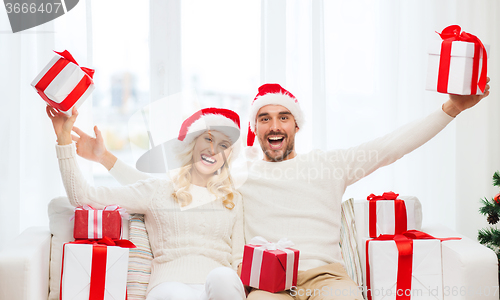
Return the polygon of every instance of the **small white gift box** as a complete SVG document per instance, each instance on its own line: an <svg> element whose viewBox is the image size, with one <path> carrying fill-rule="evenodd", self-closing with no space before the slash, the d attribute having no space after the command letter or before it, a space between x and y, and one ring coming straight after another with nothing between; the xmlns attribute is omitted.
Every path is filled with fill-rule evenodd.
<svg viewBox="0 0 500 300"><path fill-rule="evenodd" d="M466 95L476 94L479 95L484 93L481 90L481 85L486 85L487 59L489 56L489 46L484 44L475 36L469 33L461 32L461 28L457 25L452 25L444 29L442 33L438 33L443 40L432 41L429 45L428 50L428 66L426 84L426 89L432 91L437 91L443 93Z"/></svg>
<svg viewBox="0 0 500 300"><path fill-rule="evenodd" d="M376 235L372 236L371 237L375 237L384 234L395 234L396 224L396 219L395 200L377 200L375 205L376 219L371 221L370 216L370 201L364 200L355 200L354 203L356 226L358 238L358 242L361 242L361 239L370 236L370 224L375 223L375 229ZM416 197L410 196L402 196L397 198L399 200L403 200L406 208L406 217L407 223L406 230L420 230L422 222L422 210L420 202Z"/></svg>

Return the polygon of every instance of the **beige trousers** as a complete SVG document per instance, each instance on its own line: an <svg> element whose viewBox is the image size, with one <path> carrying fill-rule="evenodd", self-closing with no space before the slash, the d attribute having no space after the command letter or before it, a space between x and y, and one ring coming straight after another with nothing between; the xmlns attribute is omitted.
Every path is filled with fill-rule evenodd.
<svg viewBox="0 0 500 300"><path fill-rule="evenodd" d="M289 290L277 293L271 293L261 290L253 289L247 297L248 300L337 300L363 300L362 294L358 287L354 282L347 274L343 266L339 262L304 271L299 271L297 279L297 286Z"/></svg>

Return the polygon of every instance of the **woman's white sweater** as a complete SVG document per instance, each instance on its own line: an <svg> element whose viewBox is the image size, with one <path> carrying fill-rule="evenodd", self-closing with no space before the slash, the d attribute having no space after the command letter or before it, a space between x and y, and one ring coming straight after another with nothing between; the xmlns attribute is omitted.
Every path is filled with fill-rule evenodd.
<svg viewBox="0 0 500 300"><path fill-rule="evenodd" d="M244 243L242 205L241 197L236 192L234 197L235 206L232 210L226 209L218 199L205 188L191 185L190 190L193 196L193 208L181 212L180 205L172 198L173 188L172 181L153 178L140 181L132 185L112 188L104 187L93 187L88 184L81 173L76 160L76 153L74 144L56 147L62 177L66 191L72 205L77 206L88 204L98 209L108 205L116 204L124 208L130 213L140 213L145 215L145 223L154 257L148 291L160 283L168 281L176 281L187 283L204 284L207 275L212 269L222 266L231 266L235 269L241 261Z"/></svg>

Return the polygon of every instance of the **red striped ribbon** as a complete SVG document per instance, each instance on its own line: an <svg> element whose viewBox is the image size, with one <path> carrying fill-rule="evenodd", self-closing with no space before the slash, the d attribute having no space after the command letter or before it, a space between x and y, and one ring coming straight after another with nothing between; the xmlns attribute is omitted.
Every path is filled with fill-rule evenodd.
<svg viewBox="0 0 500 300"><path fill-rule="evenodd" d="M66 50L62 52L53 51L61 56L61 57L46 73L35 86L40 96L51 106L62 111L68 111L81 96L85 93L89 86L93 83L92 79L95 71L89 68L79 67L89 76L84 76L66 98L59 103L52 100L47 97L44 92L48 86L64 68L70 62L78 65L78 64L69 52Z"/></svg>

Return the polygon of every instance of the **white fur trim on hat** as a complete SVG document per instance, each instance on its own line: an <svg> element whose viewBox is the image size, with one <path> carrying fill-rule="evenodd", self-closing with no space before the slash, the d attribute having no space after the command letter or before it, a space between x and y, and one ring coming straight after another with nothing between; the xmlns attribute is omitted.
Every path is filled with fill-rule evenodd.
<svg viewBox="0 0 500 300"><path fill-rule="evenodd" d="M176 144L173 148L175 152L179 153L183 152L186 146L208 130L213 130L218 131L228 136L231 141L232 149L231 157L237 157L242 149L239 141L240 133L240 129L237 124L225 116L220 114L208 114L200 117L198 120L194 121L188 129L186 136L183 141L177 140Z"/></svg>
<svg viewBox="0 0 500 300"><path fill-rule="evenodd" d="M301 129L305 121L304 117L303 112L295 98L289 96L281 93L269 93L258 97L252 104L250 110L249 118L250 126L251 130L255 133L255 124L258 111L263 107L267 105L280 105L288 109L292 114L298 127Z"/></svg>
<svg viewBox="0 0 500 300"><path fill-rule="evenodd" d="M239 126L230 119L225 116L218 114L208 114L204 115L194 122L191 125L188 129L187 134L183 142L188 144L206 131L209 130L216 130L221 132L228 136L231 140L232 145L239 139L239 133L236 137L235 133L240 131ZM230 130L225 130L225 127L233 128L238 131ZM192 134L197 132L200 134Z"/></svg>

